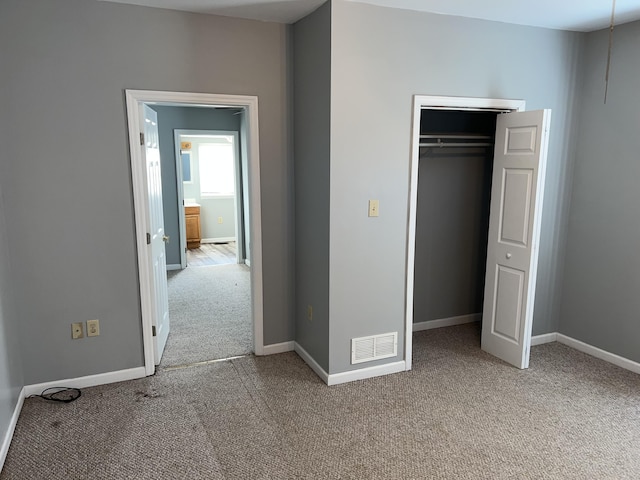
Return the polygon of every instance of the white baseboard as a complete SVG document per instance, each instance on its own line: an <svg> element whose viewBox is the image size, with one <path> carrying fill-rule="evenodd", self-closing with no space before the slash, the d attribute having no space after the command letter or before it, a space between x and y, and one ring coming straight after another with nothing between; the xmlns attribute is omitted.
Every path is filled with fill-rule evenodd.
<svg viewBox="0 0 640 480"><path fill-rule="evenodd" d="M328 374L310 355L305 349L296 342L294 342L294 350L307 364L324 382L328 384L329 378Z"/></svg>
<svg viewBox="0 0 640 480"><path fill-rule="evenodd" d="M207 243L205 244L212 243L236 242L236 237L218 237L214 238L207 238L201 239L200 243Z"/></svg>
<svg viewBox="0 0 640 480"><path fill-rule="evenodd" d="M2 470L12 439L18 419L24 403L25 396L25 389L23 386L18 398L8 426L3 438L0 448L0 472Z"/></svg>
<svg viewBox="0 0 640 480"><path fill-rule="evenodd" d="M24 399L32 395L38 395L48 388L59 387L82 388L142 378L146 376L144 366L135 368L75 378L29 385L22 388L9 424L3 438L0 448L0 471L2 470L17 423L20 414L24 403Z"/></svg>
<svg viewBox="0 0 640 480"><path fill-rule="evenodd" d="M169 271L178 270L182 269L182 266L179 264L170 264L166 265L166 270Z"/></svg>
<svg viewBox="0 0 640 480"><path fill-rule="evenodd" d="M406 370L406 365L405 360L386 364L370 367L334 374L328 374L310 355L305 349L296 342L294 342L294 350L323 381L329 386L386 375L401 372Z"/></svg>
<svg viewBox="0 0 640 480"><path fill-rule="evenodd" d="M599 348L559 333L557 333L557 341L563 344L587 354L618 366L624 369L640 374L640 363L631 360L606 351Z"/></svg>
<svg viewBox="0 0 640 480"><path fill-rule="evenodd" d="M434 320L413 323L413 332L438 328L458 325L480 321L482 316L481 312L475 314L471 314Z"/></svg>
<svg viewBox="0 0 640 480"><path fill-rule="evenodd" d="M542 334L540 335L532 336L531 341L531 346L535 346L553 342L557 341L557 334L558 333L554 332L552 333Z"/></svg>
<svg viewBox="0 0 640 480"><path fill-rule="evenodd" d="M401 372L406 370L405 360L391 363L375 366L329 375L327 383L330 386L360 380L386 375Z"/></svg>
<svg viewBox="0 0 640 480"><path fill-rule="evenodd" d="M548 333L531 337L531 346L540 345L556 341L582 352L610 363L618 366L624 369L640 374L640 363L631 360L601 349L581 341L557 332Z"/></svg>
<svg viewBox="0 0 640 480"><path fill-rule="evenodd" d="M26 397L36 394L39 395L44 390L48 388L59 387L84 388L101 385L142 378L146 376L145 366L130 369L110 372L87 376L48 382L30 385L24 387L23 391Z"/></svg>
<svg viewBox="0 0 640 480"><path fill-rule="evenodd" d="M266 345L263 347L263 351L262 355L270 355L294 351L295 347L295 341L287 341L289 342L284 342L276 344Z"/></svg>

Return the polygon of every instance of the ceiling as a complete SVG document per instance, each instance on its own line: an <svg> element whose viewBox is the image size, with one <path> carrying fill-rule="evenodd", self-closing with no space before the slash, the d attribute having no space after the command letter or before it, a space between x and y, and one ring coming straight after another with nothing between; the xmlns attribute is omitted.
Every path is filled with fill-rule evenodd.
<svg viewBox="0 0 640 480"><path fill-rule="evenodd" d="M348 0L380 6L490 20L516 24L566 30L591 31L608 27L611 14L612 0L507 0ZM293 23L313 11L326 0L101 0L106 1L193 12L213 14L284 23ZM616 24L624 23L640 19L640 0L616 0Z"/></svg>

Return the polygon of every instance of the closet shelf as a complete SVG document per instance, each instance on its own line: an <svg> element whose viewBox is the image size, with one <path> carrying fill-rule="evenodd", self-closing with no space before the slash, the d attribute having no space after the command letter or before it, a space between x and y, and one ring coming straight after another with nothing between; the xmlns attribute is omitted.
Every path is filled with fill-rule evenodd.
<svg viewBox="0 0 640 480"><path fill-rule="evenodd" d="M440 134L432 133L428 134L421 134L419 147L435 147L439 148L448 147L455 147L459 148L470 147L490 147L494 146L493 140L494 140L493 136L480 134L466 134L444 133ZM422 140L432 140L425 142ZM484 142L481 140L489 140Z"/></svg>
<svg viewBox="0 0 640 480"><path fill-rule="evenodd" d="M439 143L432 142L427 143L421 143L418 145L422 148L423 147L434 147L438 148L449 147L491 147L495 145L493 143L485 142L467 142L459 143L437 142Z"/></svg>

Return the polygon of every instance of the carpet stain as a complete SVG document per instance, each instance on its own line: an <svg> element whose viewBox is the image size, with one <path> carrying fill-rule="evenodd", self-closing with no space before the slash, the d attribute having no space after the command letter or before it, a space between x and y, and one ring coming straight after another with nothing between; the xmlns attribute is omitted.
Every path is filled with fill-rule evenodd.
<svg viewBox="0 0 640 480"><path fill-rule="evenodd" d="M139 397L135 400L137 401L141 401L140 397L147 398L155 399L156 398L162 398L166 395L162 394L160 394L153 392L148 392L138 391L134 393Z"/></svg>

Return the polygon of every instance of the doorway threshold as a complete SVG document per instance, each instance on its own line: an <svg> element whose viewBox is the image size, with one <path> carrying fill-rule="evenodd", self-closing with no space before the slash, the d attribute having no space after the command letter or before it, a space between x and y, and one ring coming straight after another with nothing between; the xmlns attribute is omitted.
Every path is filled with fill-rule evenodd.
<svg viewBox="0 0 640 480"><path fill-rule="evenodd" d="M252 354L244 354L242 355L233 356L221 359L216 359L204 361L195 362L187 364L165 367L167 368L161 368L158 370L165 372L183 369L194 367L203 366L214 364L218 363L227 362L237 359L244 358Z"/></svg>

